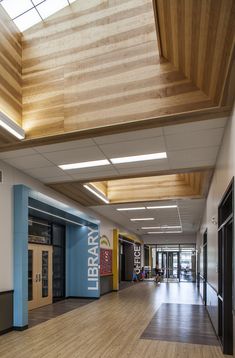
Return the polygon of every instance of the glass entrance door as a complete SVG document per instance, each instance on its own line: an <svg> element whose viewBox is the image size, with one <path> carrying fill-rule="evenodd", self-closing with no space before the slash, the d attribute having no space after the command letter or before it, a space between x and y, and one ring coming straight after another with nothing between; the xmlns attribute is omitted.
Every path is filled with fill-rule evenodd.
<svg viewBox="0 0 235 358"><path fill-rule="evenodd" d="M163 280L171 282L174 281L178 282L179 280L179 252L159 252L158 255L158 261L159 269L161 269L163 274Z"/></svg>
<svg viewBox="0 0 235 358"><path fill-rule="evenodd" d="M52 303L52 247L48 245L43 245L29 244L28 249L28 306L29 310L31 310L42 306L47 305Z"/></svg>

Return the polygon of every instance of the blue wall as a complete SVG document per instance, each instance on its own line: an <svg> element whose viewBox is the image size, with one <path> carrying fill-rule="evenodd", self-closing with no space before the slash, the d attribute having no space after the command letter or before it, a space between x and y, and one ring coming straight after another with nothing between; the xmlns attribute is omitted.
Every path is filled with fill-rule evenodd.
<svg viewBox="0 0 235 358"><path fill-rule="evenodd" d="M65 211L60 210L44 203L43 209L50 215L56 210L57 217L64 218L66 223L73 220L74 224L67 224L66 229L66 292L67 296L84 297L100 297L100 286L99 267L100 251L99 228L98 222L95 220L91 222L89 216L85 222L85 213L82 219L80 217ZM31 195L31 189L23 185L17 185L13 187L14 193L14 327L24 327L28 325L28 211L29 199Z"/></svg>
<svg viewBox="0 0 235 358"><path fill-rule="evenodd" d="M66 296L75 297L100 297L100 277L99 273L100 257L100 248L99 231L98 226L90 227L80 227L71 225L67 225L66 228Z"/></svg>
<svg viewBox="0 0 235 358"><path fill-rule="evenodd" d="M29 189L22 185L18 185L14 187L14 321L13 323L15 327L22 327L27 326L28 322L28 201Z"/></svg>

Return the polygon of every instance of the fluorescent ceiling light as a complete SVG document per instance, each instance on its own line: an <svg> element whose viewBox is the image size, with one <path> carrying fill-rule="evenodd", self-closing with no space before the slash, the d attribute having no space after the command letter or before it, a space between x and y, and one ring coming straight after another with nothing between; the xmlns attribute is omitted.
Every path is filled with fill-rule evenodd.
<svg viewBox="0 0 235 358"><path fill-rule="evenodd" d="M7 116L2 112L0 110L0 126L2 127L7 131L16 137L21 140L25 138L25 134L24 130Z"/></svg>
<svg viewBox="0 0 235 358"><path fill-rule="evenodd" d="M148 234L169 234L178 233L182 233L182 229L181 231L162 231L152 232L148 232Z"/></svg>
<svg viewBox="0 0 235 358"><path fill-rule="evenodd" d="M131 156L116 158L111 158L110 161L114 164L128 163L133 162L144 161L162 159L167 158L167 154L166 152L162 152L160 153L156 153L143 155Z"/></svg>
<svg viewBox="0 0 235 358"><path fill-rule="evenodd" d="M59 169L60 168L64 170L78 169L92 167L101 166L110 165L110 162L106 159L104 160L91 161L85 162L75 163L71 164L67 164L59 165Z"/></svg>
<svg viewBox="0 0 235 358"><path fill-rule="evenodd" d="M162 229L166 230L171 229L180 229L183 227L179 226L156 226L154 227L142 227L141 229L145 230L145 229L149 230L147 229ZM166 232L168 232L167 230Z"/></svg>
<svg viewBox="0 0 235 358"><path fill-rule="evenodd" d="M130 219L130 221L150 221L155 219L153 218L134 218Z"/></svg>
<svg viewBox="0 0 235 358"><path fill-rule="evenodd" d="M125 211L140 210L145 210L145 207L131 207L127 208L121 208L115 209L118 211Z"/></svg>
<svg viewBox="0 0 235 358"><path fill-rule="evenodd" d="M84 187L99 198L104 202L107 204L109 203L109 200L97 192L88 185L86 184L82 186L84 186Z"/></svg>
<svg viewBox="0 0 235 358"><path fill-rule="evenodd" d="M176 208L179 206L175 205L165 205L161 206L154 206L148 207L147 205L147 209L163 209L172 208Z"/></svg>

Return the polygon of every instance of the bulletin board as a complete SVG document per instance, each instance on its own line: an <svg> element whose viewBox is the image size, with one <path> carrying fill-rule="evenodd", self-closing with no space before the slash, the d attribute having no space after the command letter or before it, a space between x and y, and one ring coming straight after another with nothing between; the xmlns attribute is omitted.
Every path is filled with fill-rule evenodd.
<svg viewBox="0 0 235 358"><path fill-rule="evenodd" d="M108 249L101 248L100 251L100 275L102 276L112 274L112 250Z"/></svg>

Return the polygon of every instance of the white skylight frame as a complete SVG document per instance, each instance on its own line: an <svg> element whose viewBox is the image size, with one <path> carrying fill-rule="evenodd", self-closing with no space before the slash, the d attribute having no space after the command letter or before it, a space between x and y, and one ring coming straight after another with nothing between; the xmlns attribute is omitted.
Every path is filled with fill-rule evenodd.
<svg viewBox="0 0 235 358"><path fill-rule="evenodd" d="M17 0L19 1L13 0L0 0L0 3L15 24L18 28L20 32L22 32L37 24L38 23L43 21L60 10L72 4L75 0Z"/></svg>

